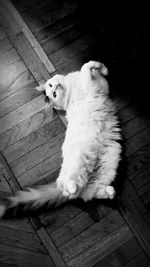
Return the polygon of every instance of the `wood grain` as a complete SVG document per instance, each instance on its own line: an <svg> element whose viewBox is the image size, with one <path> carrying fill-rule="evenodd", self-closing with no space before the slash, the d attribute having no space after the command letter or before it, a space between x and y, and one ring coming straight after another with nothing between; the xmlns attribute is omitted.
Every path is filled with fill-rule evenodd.
<svg viewBox="0 0 150 267"><path fill-rule="evenodd" d="M8 182L6 181L5 176L3 171L3 167L0 162L0 190L6 192L12 192L11 188L10 187Z"/></svg>
<svg viewBox="0 0 150 267"><path fill-rule="evenodd" d="M23 33L20 32L20 29L16 30L18 31L17 35L17 39L16 39L14 31L15 27L19 27L17 26L19 25L15 24L12 30L7 24L8 22L3 18L5 28L8 27L7 29L7 33L19 53L23 59L25 63L30 69L30 70L37 82L38 82L44 79L46 80L51 77L50 76L48 72L39 58L35 52L31 45L26 38ZM2 15L3 17L3 14Z"/></svg>
<svg viewBox="0 0 150 267"><path fill-rule="evenodd" d="M23 156L12 163L10 165L16 177L20 176L28 171L48 158L52 156L61 150L62 142L63 144L65 134L64 133L60 133L60 134L48 141L47 141L34 149L26 154L23 155Z"/></svg>
<svg viewBox="0 0 150 267"><path fill-rule="evenodd" d="M60 0L53 1L51 0L45 0L47 1L42 2L44 1L37 1L36 6L34 2L33 2L31 7L29 7L31 8L21 13L22 17L27 17L28 19L28 15L33 19L37 18L44 15L47 16L48 16L49 12L56 12L56 10L57 10L61 7L62 7L65 2L70 2L67 0L66 1ZM71 0L69 1L73 3L73 1Z"/></svg>
<svg viewBox="0 0 150 267"><path fill-rule="evenodd" d="M129 239L126 243L121 246L116 250L96 264L95 263L94 267L106 267L104 266L111 267L121 267L123 266L133 259L142 252L141 248L138 243L134 236L133 238Z"/></svg>
<svg viewBox="0 0 150 267"><path fill-rule="evenodd" d="M127 181L125 185L125 189L123 192L121 197L123 201L123 204L124 208L121 206L119 207L122 215L130 226L133 232L139 241L141 245L145 252L149 255L150 245L149 247L150 241L150 224L149 222L150 218L148 212L145 208L141 200L130 182Z"/></svg>
<svg viewBox="0 0 150 267"><path fill-rule="evenodd" d="M40 15L38 17L33 14L35 14L33 10L30 11L32 12L31 16L28 16L28 10L27 12L22 14L23 18L28 25L31 31L34 33L34 31L37 31L51 24L56 22L56 21L61 19L61 18L65 17L69 14L74 12L76 8L76 3L73 1L63 1L63 3L59 2L59 6L58 8L54 8L54 10L51 10L51 6L48 2L47 9L45 10L46 7L43 8L43 13L42 11L41 13L42 9L37 9L36 15L38 12ZM59 1L56 1L56 5L57 3Z"/></svg>
<svg viewBox="0 0 150 267"><path fill-rule="evenodd" d="M56 68L57 68L57 66L63 63L68 60L72 57L78 54L82 51L86 49L88 47L92 45L93 45L94 41L95 43L96 41L92 36L87 34L79 39L68 45L63 48L60 49L49 56L50 59Z"/></svg>
<svg viewBox="0 0 150 267"><path fill-rule="evenodd" d="M54 241L58 248L59 247L63 245L73 238L81 233L93 225L93 220L89 215L87 212L82 212L72 218L67 222L62 225L62 226L58 228L54 231L53 232L49 231L50 229L51 231L51 226L48 228L48 232L51 232L51 237ZM110 208L106 208L102 207L97 210L99 218L99 220L101 220L106 216L112 212L112 209Z"/></svg>
<svg viewBox="0 0 150 267"><path fill-rule="evenodd" d="M4 226L0 226L0 235L1 243L5 244L3 245L15 246L19 248L23 248L26 249L30 248L30 250L38 253L47 254L45 248L41 242L40 244L40 240L36 234L37 233L33 233L22 231L18 229L11 229L10 227Z"/></svg>
<svg viewBox="0 0 150 267"><path fill-rule="evenodd" d="M42 2L42 0L32 0L32 3L31 0L27 0L24 2L25 1L21 2L20 2L17 0L12 0L13 5L17 8L18 11L20 11L20 13L24 12L35 6L36 6ZM44 0L46 1L48 0Z"/></svg>
<svg viewBox="0 0 150 267"><path fill-rule="evenodd" d="M64 31L55 37L43 43L42 42L42 47L47 55L49 56L50 55L56 51L58 50L79 38L83 35L82 27L80 23L75 23L77 24L73 24L71 28L71 26L65 31Z"/></svg>
<svg viewBox="0 0 150 267"><path fill-rule="evenodd" d="M1 90L0 99L1 101L5 99L11 95L15 93L24 88L33 88L33 86L35 83L35 81L33 77L30 72L26 69L25 65L24 64L23 65L21 60L19 60L19 65L17 61L15 65L14 63L12 68L12 65L7 67L9 73L9 77L7 78L10 79L9 83L7 85L5 80L4 86L1 82ZM10 78L10 74L12 71L12 75L13 74L11 79ZM17 66L16 67L16 68L13 67ZM14 74L14 78L13 76Z"/></svg>
<svg viewBox="0 0 150 267"><path fill-rule="evenodd" d="M123 107L123 108L120 109L118 113L119 113L119 118L121 122L121 124L127 123L129 121L135 117L139 114L139 112L137 108L137 107L134 106L130 104L127 104L129 105Z"/></svg>
<svg viewBox="0 0 150 267"><path fill-rule="evenodd" d="M42 185L50 183L55 181L59 175L60 171L60 168L57 169L57 170L50 174L47 175L49 176L47 176L42 180L38 181L35 185Z"/></svg>
<svg viewBox="0 0 150 267"><path fill-rule="evenodd" d="M131 238L132 234L128 227L124 224L122 224L118 217L115 216L116 220L118 218L118 222L114 221L113 217L113 213L107 216L107 222L106 218L101 221L101 225L98 224L91 227L87 230L76 237L60 248L60 252L61 252L65 260L69 266L91 266L97 263L101 259L115 250L121 245ZM95 240L95 233L98 236ZM103 228L108 230L102 231ZM102 224L105 220L105 225ZM109 219L111 220L111 225L109 220Z"/></svg>
<svg viewBox="0 0 150 267"><path fill-rule="evenodd" d="M59 35L70 28L79 21L78 11L77 13L76 9L73 13L69 14L66 16L60 19L53 24L47 25L49 26L44 27L44 31L43 29L39 30L36 32L34 32L34 35L35 37L41 45L42 47L42 44Z"/></svg>
<svg viewBox="0 0 150 267"><path fill-rule="evenodd" d="M13 47L12 49L10 49L4 53L0 55L0 64L4 66L2 67L7 67L7 65L9 65L19 60L20 58L17 52Z"/></svg>
<svg viewBox="0 0 150 267"><path fill-rule="evenodd" d="M47 214L42 214L40 217L44 227L45 227L47 231L51 236L51 233L76 216L80 213L81 213L82 209L81 208L77 206L74 206L70 203L66 203L68 204L63 207L61 207L56 210L52 212L51 211Z"/></svg>
<svg viewBox="0 0 150 267"><path fill-rule="evenodd" d="M22 60L19 60L13 64L7 66L7 68L6 68L2 65L0 65L0 93L1 91L0 100L1 100L5 98L9 95L13 93L13 92L18 90L18 88L15 88L16 82L17 81L21 78L23 74L24 77L24 73L27 69L25 65ZM20 87L20 82L19 84L19 89ZM7 76L7 80L6 78Z"/></svg>
<svg viewBox="0 0 150 267"><path fill-rule="evenodd" d="M130 138L139 132L143 130L150 125L150 120L146 116L140 115L135 116L137 117L132 118L126 123L122 125L122 132L125 139L129 139Z"/></svg>
<svg viewBox="0 0 150 267"><path fill-rule="evenodd" d="M51 110L45 111L45 109L44 109L41 111L36 113L32 116L13 127L4 133L0 135L0 149L3 150L5 149L9 146L16 143L17 142L22 138L28 135L34 131L38 129L44 125L50 122L57 117L56 113Z"/></svg>
<svg viewBox="0 0 150 267"><path fill-rule="evenodd" d="M141 188L143 186L147 184L150 180L150 164L148 165L147 165L143 168L141 168L138 170L134 172L132 176L130 176L130 178L132 182L132 183L137 190Z"/></svg>
<svg viewBox="0 0 150 267"><path fill-rule="evenodd" d="M0 134L6 131L15 126L21 122L29 118L35 114L45 108L45 104L43 96L39 95L41 96L39 96L35 98L31 101L27 103L22 106L19 107L13 111L6 115L0 119Z"/></svg>
<svg viewBox="0 0 150 267"><path fill-rule="evenodd" d="M14 192L17 190L20 190L21 189L16 179L9 166L7 163L7 162L3 155L0 152L0 168L2 175L6 182L10 187L13 193Z"/></svg>
<svg viewBox="0 0 150 267"><path fill-rule="evenodd" d="M140 253L138 256L133 259L131 260L133 261L131 261L124 266L127 267L134 267L134 266L138 267L142 266L144 267L148 267L150 265L150 261L149 260L144 253Z"/></svg>
<svg viewBox="0 0 150 267"><path fill-rule="evenodd" d="M132 179L133 176L134 178L134 172L136 175L136 171L137 171L143 168L148 164L150 163L150 143L147 144L134 153L130 155L127 159L127 164L128 162L127 167L128 177Z"/></svg>
<svg viewBox="0 0 150 267"><path fill-rule="evenodd" d="M17 248L13 246L6 245L0 244L0 261L5 263L8 264L12 264L12 262L14 262L16 267L16 264L21 267L22 266L27 266L40 267L43 265L46 267L55 267L54 263L52 261L49 256L24 249L20 248Z"/></svg>
<svg viewBox="0 0 150 267"><path fill-rule="evenodd" d="M112 100L113 100L115 105L119 115L119 112L122 112L121 108L122 109L129 105L131 101L131 97L129 96L124 95L126 96L124 96L117 94L113 91L112 91L113 95ZM113 90L110 86L110 93L111 91L112 89Z"/></svg>
<svg viewBox="0 0 150 267"><path fill-rule="evenodd" d="M5 32L0 24L0 40L4 39L5 37L6 39L6 36Z"/></svg>
<svg viewBox="0 0 150 267"><path fill-rule="evenodd" d="M34 233L35 235L35 231L30 223L28 218L23 219L19 220L16 218L15 220L13 217L13 220L5 220L7 219L0 220L0 226L3 226L8 227L12 229L19 230L31 233Z"/></svg>
<svg viewBox="0 0 150 267"><path fill-rule="evenodd" d="M48 142L53 138L59 134L61 132L65 130L65 128L59 118L57 118L51 122L46 124L42 127L25 137L21 140L11 146L9 146L5 151L4 149L3 153L9 163L11 163L20 157L26 154L35 148L38 147L44 143Z"/></svg>
<svg viewBox="0 0 150 267"><path fill-rule="evenodd" d="M14 44L17 45L18 51L22 52L18 49L25 45L31 44L31 51L33 48L33 53L32 51L33 56L35 55L34 50L38 56L37 59L38 61L38 57L40 58L41 68L43 64L45 67L45 71L43 67L42 71L43 75L46 75L46 70L50 73L54 72L55 70L53 66L40 46L26 24L25 23L20 15L12 4L9 0L5 1L1 0L2 15L3 15L8 24L9 24L9 20L7 20L7 16L10 16L13 22L13 26L14 34L18 34L19 33L18 31L19 27L20 29L23 33L22 38L24 39L25 43L26 44L22 43L20 47L18 42L19 40L18 35L16 41L13 37ZM13 35L13 32L11 32L10 28L7 27L7 34L8 32L10 37L11 36ZM25 50L26 57L29 54L26 54L27 51ZM26 38L27 38L28 42L26 42ZM17 29L17 31L14 30ZM25 39L24 36L26 37Z"/></svg>
<svg viewBox="0 0 150 267"><path fill-rule="evenodd" d="M35 79L39 84L40 82L40 81L44 79L45 81L49 79L51 77L50 73L55 71L55 69L53 67L49 73L44 64L43 64L31 45L26 38L23 33L21 33L17 35L17 41L15 44L15 46L18 52L23 59L25 63L33 75Z"/></svg>
<svg viewBox="0 0 150 267"><path fill-rule="evenodd" d="M1 55L11 49L12 49L13 46L12 45L8 38L6 37L2 39L1 40L1 35L0 37L0 55Z"/></svg>
<svg viewBox="0 0 150 267"><path fill-rule="evenodd" d="M82 51L80 54L75 56L68 60L56 67L57 68L57 72L64 75L68 74L70 72L79 70L83 64L84 63L82 59L83 53Z"/></svg>
<svg viewBox="0 0 150 267"><path fill-rule="evenodd" d="M148 208L149 210L150 204L150 179L148 179L148 182L144 184L141 188L139 188L138 192L144 203Z"/></svg>
<svg viewBox="0 0 150 267"><path fill-rule="evenodd" d="M34 167L28 171L16 178L22 187L29 186L36 184L39 181L45 178L52 173L60 168L61 166L62 161L61 152L57 152L57 153L50 157L45 159L45 160Z"/></svg>
<svg viewBox="0 0 150 267"><path fill-rule="evenodd" d="M129 156L137 151L143 147L149 144L150 140L149 135L150 137L150 126L148 126L148 127L139 132L135 135L126 141L125 145L126 149L125 154L126 152L126 156Z"/></svg>
<svg viewBox="0 0 150 267"><path fill-rule="evenodd" d="M32 87L27 87L22 89L24 90L19 90L19 92L17 92L11 95L2 101L0 103L0 118L4 116L14 110L30 101L39 95L38 91L34 89L36 87L36 83L35 82L29 85Z"/></svg>
<svg viewBox="0 0 150 267"><path fill-rule="evenodd" d="M19 55L22 57L25 63L33 75L35 79L39 84L44 81L50 78L52 76L49 74L55 71L55 69L38 43L26 24L24 22L21 17L17 11L13 6L9 0L5 1L1 0L2 1L1 22L5 28L6 31L13 44L17 50ZM9 15L12 21L11 25L10 26L8 19ZM60 117L64 123L64 119L60 116ZM17 39L16 37L17 34Z"/></svg>
<svg viewBox="0 0 150 267"><path fill-rule="evenodd" d="M38 233L41 239L45 245L48 249L49 254L55 263L56 266L58 267L62 266L60 267L65 267L66 265L63 260L60 254L59 253L59 252L55 246L55 245L48 235L47 234L47 233L43 227L42 228L38 230Z"/></svg>

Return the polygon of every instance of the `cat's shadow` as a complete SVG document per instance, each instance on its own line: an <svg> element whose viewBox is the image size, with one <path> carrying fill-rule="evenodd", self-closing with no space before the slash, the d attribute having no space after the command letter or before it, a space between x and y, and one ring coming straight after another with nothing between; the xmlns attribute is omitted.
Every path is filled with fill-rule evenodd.
<svg viewBox="0 0 150 267"><path fill-rule="evenodd" d="M110 207L114 209L115 209L115 200L112 201L112 200L93 199L93 200L86 202L85 202L81 199L76 200L73 204L74 206L79 207L82 211L87 213L90 218L91 218L94 223L99 222L101 220L100 211L99 211L101 206Z"/></svg>

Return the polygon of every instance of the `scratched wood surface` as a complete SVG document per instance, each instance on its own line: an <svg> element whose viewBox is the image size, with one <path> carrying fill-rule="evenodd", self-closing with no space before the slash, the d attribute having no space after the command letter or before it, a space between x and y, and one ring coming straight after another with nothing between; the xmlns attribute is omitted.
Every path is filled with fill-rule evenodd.
<svg viewBox="0 0 150 267"><path fill-rule="evenodd" d="M150 120L149 115L137 104L131 91L125 83L118 89L117 75L115 72L114 59L111 55L111 50L104 38L83 21L81 4L77 1L69 0L64 1L60 0L28 0L24 1L12 0L12 3L47 56L55 71L52 75L57 72L63 74L80 69L83 63L91 59L104 61L110 71L109 79L111 86L111 94L117 106L122 129L124 153L122 163L118 172L118 178L116 183L117 199L113 202L94 201L86 205L79 201L68 203L56 209L49 210L24 219L0 220L0 266L28 266L56 266L60 267L67 266L81 267L86 266L106 266L110 267L133 266L141 266L148 267L150 263L150 216L149 212L150 204ZM65 120L55 112L51 110L45 110L44 96L34 89L38 82L45 80L49 75L40 58L21 29L17 20L14 15L15 11L0 9L2 17L0 29L0 199L23 187L48 183L55 180L59 174L62 160L61 153L61 148L65 135ZM7 15L9 11L14 28L8 27Z"/></svg>

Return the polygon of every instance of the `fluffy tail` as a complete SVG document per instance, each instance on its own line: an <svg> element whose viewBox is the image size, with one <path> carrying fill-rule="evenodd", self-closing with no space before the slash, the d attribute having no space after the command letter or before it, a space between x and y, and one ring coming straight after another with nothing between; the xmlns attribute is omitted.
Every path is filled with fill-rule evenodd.
<svg viewBox="0 0 150 267"><path fill-rule="evenodd" d="M29 188L25 191L18 191L14 196L8 197L6 203L4 201L4 204L0 204L0 218L4 216L6 212L10 209L15 208L21 204L22 206L22 204L28 207L35 209L39 208L45 204L47 203L51 205L52 204L58 205L65 201L69 199L69 197L64 196L62 191L58 188L56 183L54 182L48 185L39 186L39 187L35 189L33 188Z"/></svg>

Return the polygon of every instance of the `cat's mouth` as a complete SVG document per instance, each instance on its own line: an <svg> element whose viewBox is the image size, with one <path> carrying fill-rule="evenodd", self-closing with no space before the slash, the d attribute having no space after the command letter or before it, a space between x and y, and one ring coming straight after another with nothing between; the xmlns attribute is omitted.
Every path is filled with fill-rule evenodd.
<svg viewBox="0 0 150 267"><path fill-rule="evenodd" d="M45 99L44 98L46 105L46 106L52 109L54 108L54 104L52 100L51 100L49 96L48 97L44 91Z"/></svg>
<svg viewBox="0 0 150 267"><path fill-rule="evenodd" d="M50 103L51 102L49 97L47 96L45 96L45 101L46 103Z"/></svg>
<svg viewBox="0 0 150 267"><path fill-rule="evenodd" d="M47 96L45 96L45 100L44 98L46 104L46 108L54 109L52 108L54 108L54 104L52 100Z"/></svg>

